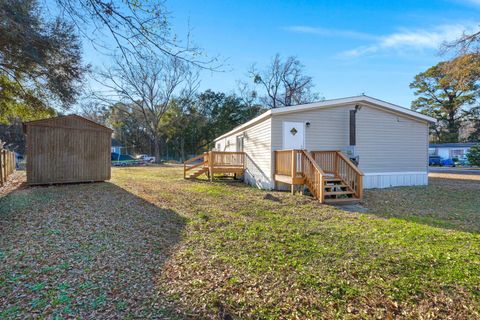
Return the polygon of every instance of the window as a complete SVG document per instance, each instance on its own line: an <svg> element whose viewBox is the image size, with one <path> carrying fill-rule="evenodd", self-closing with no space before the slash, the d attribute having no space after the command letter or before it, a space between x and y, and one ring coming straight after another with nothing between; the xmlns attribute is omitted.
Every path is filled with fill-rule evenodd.
<svg viewBox="0 0 480 320"><path fill-rule="evenodd" d="M243 152L244 150L244 137L242 134L241 136L237 136L236 139L236 151L239 152Z"/></svg>
<svg viewBox="0 0 480 320"><path fill-rule="evenodd" d="M460 157L464 155L464 149L451 149L450 152L450 154L452 158L455 157Z"/></svg>
<svg viewBox="0 0 480 320"><path fill-rule="evenodd" d="M222 144L218 143L216 148L219 152L221 149L221 145Z"/></svg>

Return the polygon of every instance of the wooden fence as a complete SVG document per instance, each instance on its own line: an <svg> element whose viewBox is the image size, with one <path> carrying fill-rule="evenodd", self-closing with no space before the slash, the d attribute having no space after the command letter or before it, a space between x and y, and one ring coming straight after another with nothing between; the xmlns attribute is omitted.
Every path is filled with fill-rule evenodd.
<svg viewBox="0 0 480 320"><path fill-rule="evenodd" d="M1 141L0 142L0 186L3 186L9 177L15 170L16 164L16 160L15 153L7 150L3 149L3 145Z"/></svg>

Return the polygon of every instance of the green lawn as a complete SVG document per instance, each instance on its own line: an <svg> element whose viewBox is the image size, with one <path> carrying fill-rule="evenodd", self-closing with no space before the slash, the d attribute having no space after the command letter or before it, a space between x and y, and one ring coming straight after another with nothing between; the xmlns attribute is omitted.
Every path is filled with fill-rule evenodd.
<svg viewBox="0 0 480 320"><path fill-rule="evenodd" d="M363 205L369 209L366 213L348 212L335 207L322 205L307 196L258 190L237 182L185 181L180 167L114 168L112 183L87 184L18 190L0 200L0 318L23 318L32 314L45 317L105 317L109 315L119 318L239 318L284 319L307 318L426 318L480 318L480 181L432 179L429 186L367 191Z"/></svg>

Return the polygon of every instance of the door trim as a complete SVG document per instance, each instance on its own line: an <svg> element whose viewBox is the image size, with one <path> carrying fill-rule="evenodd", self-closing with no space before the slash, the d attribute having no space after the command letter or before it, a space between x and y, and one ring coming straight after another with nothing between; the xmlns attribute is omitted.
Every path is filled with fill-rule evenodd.
<svg viewBox="0 0 480 320"><path fill-rule="evenodd" d="M282 121L282 149L285 150L285 145L286 145L285 141L286 137L285 132L285 124L288 123L301 123L303 127L303 149L306 149L306 122L304 121L288 121L284 120L286 121Z"/></svg>

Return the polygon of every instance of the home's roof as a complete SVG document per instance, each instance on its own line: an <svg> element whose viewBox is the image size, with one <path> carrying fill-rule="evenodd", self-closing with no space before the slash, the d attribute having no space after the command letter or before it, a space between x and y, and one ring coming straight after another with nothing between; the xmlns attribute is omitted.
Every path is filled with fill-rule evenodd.
<svg viewBox="0 0 480 320"><path fill-rule="evenodd" d="M461 143L446 143L430 144L429 147L432 148L455 148L472 147L472 146L480 144L480 142L465 142Z"/></svg>
<svg viewBox="0 0 480 320"><path fill-rule="evenodd" d="M23 123L23 129L26 134L26 126L31 126L29 125L37 126L35 125L44 126L55 126L55 122L59 123L58 122L59 120L66 119L77 119L85 122L89 124L98 129L107 131L112 132L113 130L107 127L97 123L96 122L86 118L80 116L75 114L70 114L72 115L63 115L55 117L48 118L26 122Z"/></svg>
<svg viewBox="0 0 480 320"><path fill-rule="evenodd" d="M321 101L307 104L271 109L243 124L237 127L217 138L214 141L224 138L255 124L273 115L300 112L315 109L329 108L349 104L363 104L372 105L420 120L434 123L438 120L434 118L412 110L378 99L364 95L342 98Z"/></svg>

